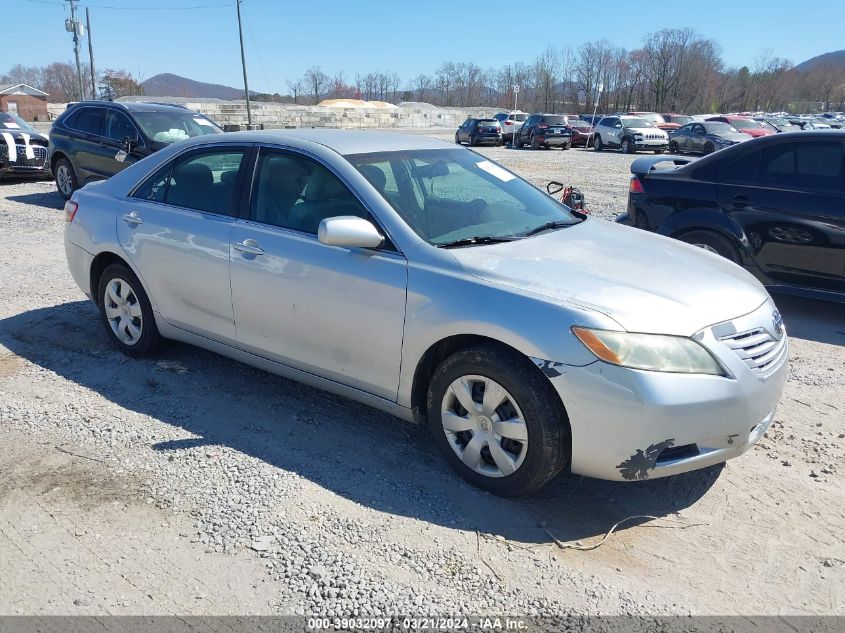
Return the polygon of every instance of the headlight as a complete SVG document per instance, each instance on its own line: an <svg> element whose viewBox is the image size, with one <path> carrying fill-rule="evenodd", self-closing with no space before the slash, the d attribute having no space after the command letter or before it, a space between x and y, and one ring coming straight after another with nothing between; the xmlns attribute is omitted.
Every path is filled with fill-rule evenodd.
<svg viewBox="0 0 845 633"><path fill-rule="evenodd" d="M573 327L572 331L585 346L600 359L611 364L637 369L666 372L724 375L724 371L711 354L701 345L692 339L678 336L643 334Z"/></svg>

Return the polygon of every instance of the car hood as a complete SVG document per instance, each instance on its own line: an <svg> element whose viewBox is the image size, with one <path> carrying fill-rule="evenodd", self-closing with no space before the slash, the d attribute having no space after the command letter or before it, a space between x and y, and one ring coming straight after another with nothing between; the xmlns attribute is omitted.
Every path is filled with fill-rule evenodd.
<svg viewBox="0 0 845 633"><path fill-rule="evenodd" d="M467 273L489 282L526 290L566 304L594 310L608 315L628 331L690 336L704 327L749 313L768 299L768 293L756 279L742 268L717 255L672 239L599 219L588 219L577 225L512 242L455 249L450 250Z"/></svg>
<svg viewBox="0 0 845 633"><path fill-rule="evenodd" d="M624 131L632 131L637 133L648 134L653 134L661 131L664 135L668 136L667 132L659 128L652 127L646 128L642 128L626 127Z"/></svg>
<svg viewBox="0 0 845 633"><path fill-rule="evenodd" d="M742 142L750 140L750 135L739 132L734 132L730 133L724 133L709 135L719 139L727 140L735 143Z"/></svg>
<svg viewBox="0 0 845 633"><path fill-rule="evenodd" d="M28 135L31 140L36 139L45 143L48 143L48 136L42 133L30 131L18 128L10 128L0 127L0 132L10 134L15 141L24 141L24 135ZM5 145L5 143L2 136L0 136L0 145ZM6 147L1 147L0 151L4 151Z"/></svg>
<svg viewBox="0 0 845 633"><path fill-rule="evenodd" d="M759 128L754 129L741 129L740 132L751 136L755 138L775 134L770 130Z"/></svg>

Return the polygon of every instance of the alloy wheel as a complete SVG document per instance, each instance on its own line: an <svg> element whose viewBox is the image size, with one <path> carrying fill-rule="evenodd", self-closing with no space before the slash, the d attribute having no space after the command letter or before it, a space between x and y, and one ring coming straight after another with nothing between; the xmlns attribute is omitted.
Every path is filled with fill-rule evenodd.
<svg viewBox="0 0 845 633"><path fill-rule="evenodd" d="M141 305L135 292L125 280L116 277L108 282L103 299L106 318L114 335L123 343L130 346L139 342L143 332L143 319Z"/></svg>
<svg viewBox="0 0 845 633"><path fill-rule="evenodd" d="M72 177L69 168L64 163L58 166L56 174L56 181L60 192L69 197L73 192Z"/></svg>
<svg viewBox="0 0 845 633"><path fill-rule="evenodd" d="M526 457L528 445L528 429L519 406L509 392L497 382L487 377L476 375L464 375L452 382L444 395L441 405L441 418L443 429L451 448L467 467L486 477L504 477L513 474L519 469Z"/></svg>

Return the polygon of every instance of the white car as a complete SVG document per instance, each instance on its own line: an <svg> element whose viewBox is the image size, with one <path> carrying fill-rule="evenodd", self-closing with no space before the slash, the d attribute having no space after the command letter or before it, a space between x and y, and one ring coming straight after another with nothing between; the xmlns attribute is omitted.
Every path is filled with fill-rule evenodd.
<svg viewBox="0 0 845 633"><path fill-rule="evenodd" d="M609 148L618 149L625 153L633 154L640 150L654 151L659 154L667 150L669 145L669 138L666 132L656 127L650 122L642 118L634 116L609 116L601 119L596 126L594 132L594 147L596 151L602 151Z"/></svg>
<svg viewBox="0 0 845 633"><path fill-rule="evenodd" d="M514 133L518 132L522 127L523 123L527 120L529 114L521 111L513 111L509 112L500 112L492 117L499 121L502 128L502 137L504 142L512 141L514 137Z"/></svg>

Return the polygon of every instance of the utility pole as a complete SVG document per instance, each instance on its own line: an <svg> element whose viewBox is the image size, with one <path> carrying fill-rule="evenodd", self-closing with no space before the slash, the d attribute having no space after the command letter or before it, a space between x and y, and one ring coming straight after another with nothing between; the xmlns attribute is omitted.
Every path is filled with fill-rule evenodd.
<svg viewBox="0 0 845 633"><path fill-rule="evenodd" d="M86 19L88 43L89 57L92 94L92 98L96 101L97 97L96 75L95 70L93 50L92 36L89 7L86 7Z"/></svg>
<svg viewBox="0 0 845 633"><path fill-rule="evenodd" d="M79 46L81 37L84 32L84 28L81 23L76 18L76 7L78 0L66 0L69 2L71 15L70 19L65 21L66 30L73 33L73 37L75 58L79 88L79 96L80 100L85 100L85 95L81 66Z"/></svg>
<svg viewBox="0 0 845 633"><path fill-rule="evenodd" d="M243 39L240 8L242 0L236 0L237 13L239 30L240 45L244 83L246 104L248 121L248 128L251 128L252 124L252 120L250 103L250 99L247 76Z"/></svg>

